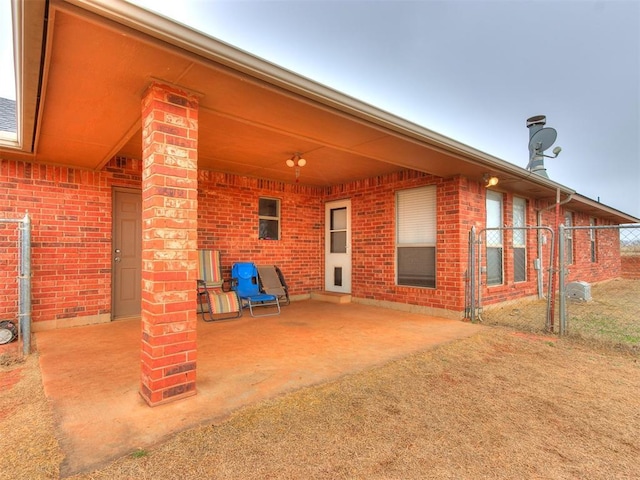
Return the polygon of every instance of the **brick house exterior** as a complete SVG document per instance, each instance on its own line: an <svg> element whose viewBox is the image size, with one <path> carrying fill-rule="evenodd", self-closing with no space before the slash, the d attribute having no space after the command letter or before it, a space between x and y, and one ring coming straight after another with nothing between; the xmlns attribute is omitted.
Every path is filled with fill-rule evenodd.
<svg viewBox="0 0 640 480"><path fill-rule="evenodd" d="M349 199L351 207L351 291L353 301L462 319L465 307L465 271L468 269L468 237L472 227L480 229L486 224L486 189L482 174L490 172L512 181L492 188L503 194L503 218L510 218L516 196L526 202L526 217L531 225L540 213L541 224L556 227L555 191L568 201L559 209L573 212L574 225L588 225L594 217L599 225L638 221L633 217L575 194L574 191L321 87L119 1L109 7L91 1L43 5L22 3L27 28L42 29L45 7L58 43L43 49L62 64L48 63L47 96L38 109L28 110L39 94L38 69L22 72L25 98L19 102L22 138L14 144L0 144L0 214L5 218L21 218L27 211L32 219L32 306L33 331L114 320L114 192L120 188L141 197L141 395L151 406L195 394L197 356L195 290L197 249L208 248L222 251L223 272L228 278L233 261L277 264L285 272L292 298L306 300L312 292L325 290L326 202ZM396 271L397 191L435 185L435 288L398 285ZM95 36L106 62L113 42L114 59L125 41L140 56L121 67L115 60L109 64L93 55L104 88L64 83L67 62L89 62L75 37L91 31L87 44ZM587 275L594 281L621 276L618 240L614 233L599 232L597 263L577 252L571 279ZM537 282L532 262L526 262L526 281L514 282L512 256L504 255L504 282L486 289L484 299L489 304L536 295ZM280 239L260 240L259 233L259 198L279 200ZM277 166L267 157L302 150L300 143L312 153L299 179L284 167L284 156ZM216 83L199 74L186 86L158 78L180 65L183 80L198 67L217 77ZM0 286L0 318L15 309L16 288L10 282ZM87 100L106 110L98 115L58 99ZM41 44L24 45L24 55L42 55ZM526 236L527 251L536 252L537 239L534 233ZM126 76L153 53L158 61ZM15 242L1 239L2 231L12 234L0 224L0 240L11 255ZM122 68L120 77L110 78L110 69ZM267 103L278 115L266 117ZM102 99L108 86L109 100Z"/></svg>
<svg viewBox="0 0 640 480"><path fill-rule="evenodd" d="M468 235L471 226L481 227L484 223L485 186L461 177L445 180L415 171L407 170L386 176L367 179L327 189L207 171L198 171L198 247L221 250L224 273L228 278L232 262L248 259L261 263L277 263L285 273L293 296L301 297L323 289L324 204L331 200L348 197L353 201L353 300L385 303L394 309L412 305L444 315L460 318L464 307L464 274L467 267ZM18 218L27 210L33 218L33 318L35 330L111 321L111 207L113 186L141 190L141 164L139 160L116 157L100 172L95 172L2 159L0 163L0 195L4 202L2 210L4 218ZM437 289L396 286L394 257L395 239L395 194L397 190L432 184L438 185ZM600 231L598 238L598 262L591 263L588 250L577 250L569 281L586 278L593 282L622 276L617 231ZM258 240L258 197L279 198L282 203L282 239L277 241ZM535 295L536 287L531 265L527 281L515 288L511 275L511 256L505 256L505 284L487 290L485 299L488 303ZM574 213L575 225L589 226L589 215ZM543 224L553 226L555 220L553 208L544 213ZM535 234L528 235L528 250L534 253L536 246ZM528 203L528 218L535 217L534 200ZM506 192L505 215L510 211L512 196ZM238 216L237 204L247 204L246 212ZM575 236L588 236L588 230L580 230Z"/></svg>

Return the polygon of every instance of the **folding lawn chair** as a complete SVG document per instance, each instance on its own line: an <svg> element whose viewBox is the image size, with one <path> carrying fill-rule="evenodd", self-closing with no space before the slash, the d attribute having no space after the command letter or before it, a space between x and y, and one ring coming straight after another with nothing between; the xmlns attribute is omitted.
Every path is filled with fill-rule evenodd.
<svg viewBox="0 0 640 480"><path fill-rule="evenodd" d="M265 293L277 296L281 305L289 305L290 301L288 287L281 271L276 265L257 265L258 274L262 291Z"/></svg>
<svg viewBox="0 0 640 480"><path fill-rule="evenodd" d="M280 314L280 306L278 298L276 295L261 293L260 288L257 269L254 263L248 262L241 262L233 264L232 271L232 288L236 290L241 300L242 308L249 307L250 313L253 317L276 315ZM272 308L267 311L269 312L257 315L253 312L256 307L275 307L275 312Z"/></svg>
<svg viewBox="0 0 640 480"><path fill-rule="evenodd" d="M220 252L216 250L198 250L198 278L197 283L198 313L201 313L203 320L208 322L213 321L240 317L242 313L241 303L236 291L232 290L224 290L224 281L222 277L220 258Z"/></svg>

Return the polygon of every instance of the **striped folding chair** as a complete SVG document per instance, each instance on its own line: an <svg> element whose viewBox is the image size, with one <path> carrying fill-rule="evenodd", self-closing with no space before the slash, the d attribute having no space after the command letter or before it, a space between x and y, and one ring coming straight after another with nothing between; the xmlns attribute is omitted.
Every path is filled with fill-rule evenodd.
<svg viewBox="0 0 640 480"><path fill-rule="evenodd" d="M197 287L198 313L202 314L203 320L207 322L226 319L237 318L242 315L242 310L241 303L236 291L230 289L224 290L224 281L222 275L220 259L220 252L216 250L204 250L198 250L198 274Z"/></svg>

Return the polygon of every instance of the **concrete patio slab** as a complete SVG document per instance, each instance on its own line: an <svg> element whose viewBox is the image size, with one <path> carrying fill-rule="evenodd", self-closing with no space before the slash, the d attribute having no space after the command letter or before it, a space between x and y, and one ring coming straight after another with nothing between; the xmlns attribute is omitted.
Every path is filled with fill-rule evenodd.
<svg viewBox="0 0 640 480"><path fill-rule="evenodd" d="M61 470L63 476L91 469L140 448L145 448L176 432L200 425L221 422L239 408L304 387L332 380L442 343L472 335L482 327L463 322L357 304L339 304L308 300L293 303L283 309L280 316L253 318L246 313L241 319L224 322L198 323L197 396L151 408L143 401L138 392L140 371L140 321L136 319L119 321L108 324L40 332L36 335L45 393L53 405L58 438L66 458Z"/></svg>

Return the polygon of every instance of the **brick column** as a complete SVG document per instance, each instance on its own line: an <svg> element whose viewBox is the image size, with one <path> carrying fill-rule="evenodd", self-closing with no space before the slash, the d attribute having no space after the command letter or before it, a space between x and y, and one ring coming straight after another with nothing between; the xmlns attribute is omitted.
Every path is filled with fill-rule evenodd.
<svg viewBox="0 0 640 480"><path fill-rule="evenodd" d="M175 88L153 83L145 93L142 101L143 149L142 194L142 245L143 251L141 320L142 324L141 379L140 393L147 403L153 406L196 394L196 297L195 293L197 253L197 169L198 99Z"/></svg>

